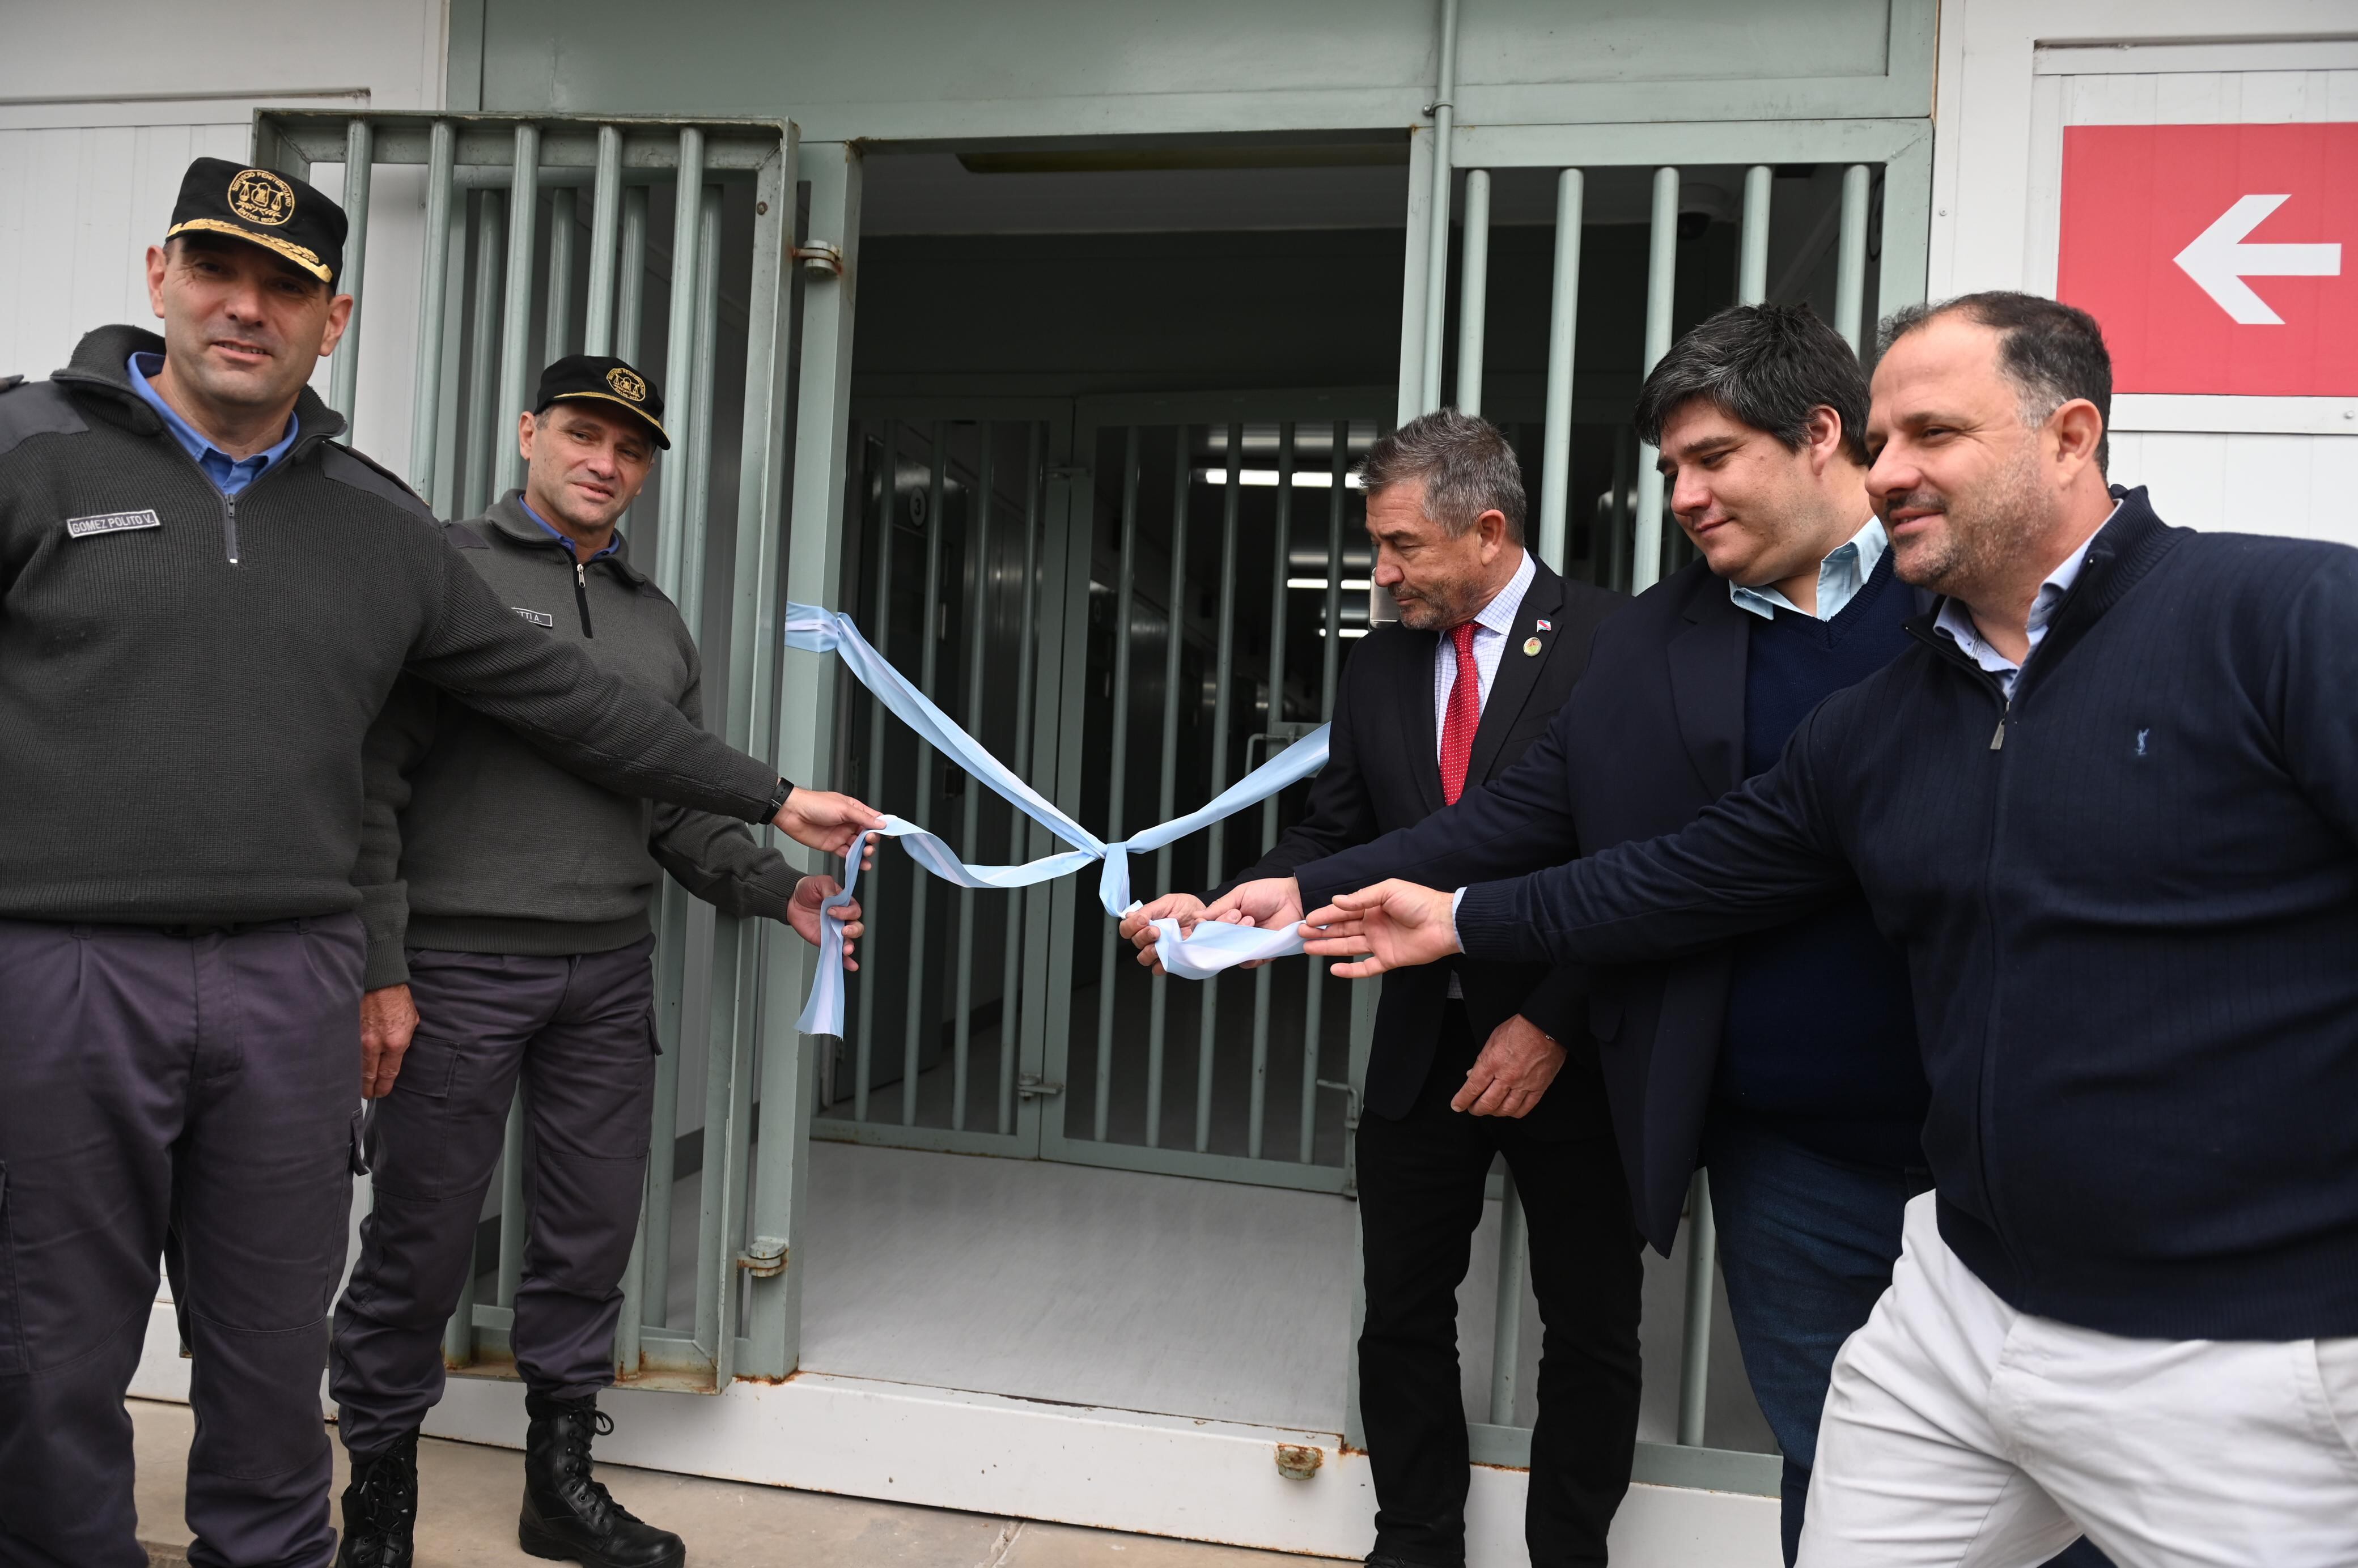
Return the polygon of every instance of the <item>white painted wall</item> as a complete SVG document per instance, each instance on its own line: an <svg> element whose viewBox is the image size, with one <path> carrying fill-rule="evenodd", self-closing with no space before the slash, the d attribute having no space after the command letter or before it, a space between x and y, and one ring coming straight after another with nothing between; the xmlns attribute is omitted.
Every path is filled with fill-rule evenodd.
<svg viewBox="0 0 2358 1568"><path fill-rule="evenodd" d="M252 114L258 105L438 107L443 96L446 0L322 0L292 12L222 0L85 0L70 6L5 0L0 13L0 373L39 377L64 364L80 335L98 324L152 321L144 283L144 251L162 236L186 162L201 155L243 159L250 151ZM376 323L403 322L416 312L416 233L422 220L422 177L396 171L379 177L373 193L370 295ZM362 362L357 443L400 467L407 450L410 360L398 334L379 326ZM331 195L341 195L341 168L323 165L314 176Z"/></svg>
<svg viewBox="0 0 2358 1568"><path fill-rule="evenodd" d="M1929 292L1934 298L1991 287L2052 292L2056 270L2061 132L2064 124L2358 121L2358 45L2348 41L2358 15L2347 0L2243 0L2228 17L2213 0L1943 0L1941 14ZM2166 396L2116 398L2112 475L2120 482L2149 485L2157 509L2171 522L2202 527L2300 535L2358 543L2358 399Z"/></svg>

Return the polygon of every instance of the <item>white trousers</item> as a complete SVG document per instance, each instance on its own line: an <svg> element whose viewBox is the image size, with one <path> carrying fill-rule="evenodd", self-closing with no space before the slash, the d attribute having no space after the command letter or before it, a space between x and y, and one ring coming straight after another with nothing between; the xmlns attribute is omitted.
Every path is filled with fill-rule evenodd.
<svg viewBox="0 0 2358 1568"><path fill-rule="evenodd" d="M2084 1532L2123 1568L2347 1568L2358 1563L2358 1337L2281 1343L2126 1339L2018 1313L2004 1303L1942 1241L1930 1193L1907 1206L1903 1250L1890 1287L1834 1361L1800 1550L1801 1568L2035 1568Z"/></svg>

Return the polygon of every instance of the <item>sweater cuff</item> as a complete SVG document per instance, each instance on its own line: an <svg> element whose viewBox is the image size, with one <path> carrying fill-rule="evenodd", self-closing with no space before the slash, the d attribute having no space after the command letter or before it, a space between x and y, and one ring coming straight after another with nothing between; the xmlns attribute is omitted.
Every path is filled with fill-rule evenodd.
<svg viewBox="0 0 2358 1568"><path fill-rule="evenodd" d="M1469 957L1498 962L1545 962L1553 958L1537 932L1520 917L1517 908L1518 880L1473 884L1458 889L1453 899L1453 921L1461 951Z"/></svg>
<svg viewBox="0 0 2358 1568"><path fill-rule="evenodd" d="M373 990L408 983L405 942L408 912L406 881L360 888L362 902L361 914L366 943L362 989Z"/></svg>

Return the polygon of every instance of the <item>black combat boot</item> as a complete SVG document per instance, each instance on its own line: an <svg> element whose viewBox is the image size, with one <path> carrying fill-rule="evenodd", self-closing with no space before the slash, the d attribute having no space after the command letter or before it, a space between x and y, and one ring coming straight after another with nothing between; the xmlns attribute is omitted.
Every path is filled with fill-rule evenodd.
<svg viewBox="0 0 2358 1568"><path fill-rule="evenodd" d="M364 1454L351 1454L351 1479L341 1497L342 1536L335 1568L412 1568L417 1498L416 1446L419 1433L413 1430L385 1447Z"/></svg>
<svg viewBox="0 0 2358 1568"><path fill-rule="evenodd" d="M684 1543L679 1537L643 1522L619 1505L592 1476L591 1446L594 1436L612 1432L611 1418L597 1410L594 1398L566 1401L529 1393L525 1493L519 1524L519 1543L526 1554L544 1559L574 1561L592 1568L681 1568L687 1560Z"/></svg>

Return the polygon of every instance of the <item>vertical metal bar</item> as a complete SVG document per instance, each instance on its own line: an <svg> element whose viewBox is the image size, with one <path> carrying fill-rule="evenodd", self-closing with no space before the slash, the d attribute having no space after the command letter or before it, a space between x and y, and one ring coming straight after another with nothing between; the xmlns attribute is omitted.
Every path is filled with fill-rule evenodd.
<svg viewBox="0 0 2358 1568"><path fill-rule="evenodd" d="M1433 125L1433 192L1428 214L1429 234L1423 334L1422 393L1419 412L1429 412L1440 406L1450 217L1455 86L1455 82L1458 0L1443 0L1440 73L1432 114Z"/></svg>
<svg viewBox="0 0 2358 1568"><path fill-rule="evenodd" d="M546 265L547 285L542 356L544 365L570 354L573 260L576 225L577 192L571 186L554 188L550 199L550 244Z"/></svg>
<svg viewBox="0 0 2358 1568"><path fill-rule="evenodd" d="M1768 290L1768 260L1773 173L1770 166L1758 165L1747 168L1744 186L1736 304L1752 305L1765 301Z"/></svg>
<svg viewBox="0 0 2358 1568"><path fill-rule="evenodd" d="M1132 426L1125 433L1113 684L1113 707L1109 736L1111 750L1106 840L1118 842L1123 834L1127 782L1132 643L1131 636L1137 563L1138 495L1141 475L1140 427ZM1093 1137L1101 1144L1108 1137L1119 953L1121 947L1116 925L1109 923L1102 936L1097 1039ZM1157 886L1157 896L1168 890Z"/></svg>
<svg viewBox="0 0 2358 1568"><path fill-rule="evenodd" d="M705 631L704 597L709 520L715 367L717 359L720 192L717 187L707 187L700 195L695 293L695 335L692 375L691 422L687 428L687 487L683 516L677 529L679 581L675 596L684 621L700 643Z"/></svg>
<svg viewBox="0 0 2358 1568"><path fill-rule="evenodd" d="M354 297L346 331L335 352L330 373L330 406L344 416L349 426L354 417L358 352L366 297L362 294L373 159L373 132L368 120L355 116L348 125L342 205L349 222L338 291Z"/></svg>
<svg viewBox="0 0 2358 1568"><path fill-rule="evenodd" d="M1642 374L1649 373L1670 347L1676 267L1679 169L1664 166L1654 172ZM1654 585L1660 574L1664 479L1655 467L1656 449L1643 446L1638 461L1636 510L1629 578L1630 592L1640 593Z"/></svg>
<svg viewBox="0 0 2358 1568"><path fill-rule="evenodd" d="M456 132L449 121L436 121L430 129L416 373L413 388L412 434L409 475L412 485L421 496L433 496L437 457L449 272L449 249Z"/></svg>
<svg viewBox="0 0 2358 1568"><path fill-rule="evenodd" d="M790 129L772 183L766 172L756 187L755 254L778 256L778 367L784 372L787 331L799 329L793 382L777 384L776 404L757 410L768 427L779 429L791 395L793 447L765 467L767 495L788 484L784 503L766 503L785 553L784 594L791 600L825 605L840 603L847 470L857 449L847 441L860 224L860 158L857 148L842 142L799 148ZM781 1365L758 1370L783 1377L799 1359L808 1173L811 1059L818 1041L783 1032L772 1049L780 1059L763 1085L763 1184L786 1184L784 1213L763 1221L788 1245L788 1266L769 1293L756 1296L757 1332L770 1334ZM775 768L783 775L823 788L837 787L838 671L817 659L780 660ZM839 277L809 277L800 290L799 320L789 320L787 290L798 184L808 192L807 222L817 232L838 236L848 270ZM773 939L766 948L766 979L772 997L799 999L815 969L811 948L798 942ZM762 217L777 224L774 252L763 235ZM749 402L748 425L758 412Z"/></svg>
<svg viewBox="0 0 2358 1568"><path fill-rule="evenodd" d="M626 187L622 193L619 254L616 260L613 354L636 365L640 355L644 313L649 196L646 186Z"/></svg>
<svg viewBox="0 0 2358 1568"><path fill-rule="evenodd" d="M968 670L963 718L968 731L980 739L983 734L983 678L986 614L990 568L990 525L995 487L993 425L987 420L977 426L981 446L977 481L969 505L967 552L973 564L968 602ZM976 890L961 889L958 895L954 1032L954 1082L950 1125L958 1130L965 1127L970 1051ZM978 860L981 786L969 777L966 784L960 853Z"/></svg>
<svg viewBox="0 0 2358 1568"><path fill-rule="evenodd" d="M1339 619L1349 426L1341 420L1332 426L1330 451L1327 546L1320 711L1321 723L1331 720L1343 649ZM1326 987L1325 965L1307 965L1299 1121L1298 1162L1313 1163L1323 1037L1323 1006Z"/></svg>
<svg viewBox="0 0 2358 1568"><path fill-rule="evenodd" d="M662 387L671 428L692 430L704 411L694 406L697 308L698 249L701 232L701 195L703 188L704 140L702 130L690 125L680 130L675 192L665 373ZM674 462L664 464L660 475L654 574L659 587L678 601L682 588L682 537L693 478L690 463Z"/></svg>
<svg viewBox="0 0 2358 1568"><path fill-rule="evenodd" d="M1044 481L1045 426L1036 422L1030 424L1024 475L1024 539L1017 697L1017 727L1010 762L1018 776L1028 779L1033 736L1036 636L1034 628L1042 495ZM1003 1136L1014 1131L1014 1098L1019 1038L1017 1027L1026 892L1019 888L1008 893L1003 957L996 1130ZM1026 844L1033 830L1022 814L1009 808L1010 860L1016 862L1025 858Z"/></svg>
<svg viewBox="0 0 2358 1568"><path fill-rule="evenodd" d="M1207 800L1219 795L1228 783L1228 757L1241 471L1244 460L1242 423L1231 421L1227 431L1227 467L1223 514L1214 702ZM1218 991L1217 976L1201 983L1200 994L1195 1148L1199 1152L1208 1152L1211 1126ZM1209 827L1206 856L1207 879L1215 884L1225 877L1225 818Z"/></svg>
<svg viewBox="0 0 2358 1568"><path fill-rule="evenodd" d="M877 532L878 581L873 644L889 658L899 469L899 421L887 421L882 449L884 470ZM869 1099L872 1071L874 1027L883 999L864 987L855 1048L854 1119L860 1123L869 1120ZM864 798L871 802L884 798L888 713L880 698L871 698L867 776L862 782ZM865 917L871 930L881 930L879 909L882 878L878 877L873 893L862 900Z"/></svg>
<svg viewBox="0 0 2358 1568"><path fill-rule="evenodd" d="M1542 447L1539 557L1560 574L1567 566L1569 494L1577 312L1585 199L1585 173L1579 168L1568 168L1559 171Z"/></svg>
<svg viewBox="0 0 2358 1568"><path fill-rule="evenodd" d="M1862 352L1864 307L1870 179L1869 168L1864 164L1846 167L1843 177L1834 315L1836 328L1856 354Z"/></svg>
<svg viewBox="0 0 2358 1568"><path fill-rule="evenodd" d="M1494 1320L1493 1358L1489 1400L1489 1422L1498 1425L1513 1425L1522 1308L1522 1285L1529 1260L1529 1229L1511 1170L1503 1174Z"/></svg>
<svg viewBox="0 0 2358 1568"><path fill-rule="evenodd" d="M609 124L599 127L597 161L594 178L585 318L584 353L600 356L613 353L616 272L622 192L621 172L622 134L619 126Z"/></svg>
<svg viewBox="0 0 2358 1568"><path fill-rule="evenodd" d="M613 1356L615 1374L618 1379L631 1379L642 1370L644 1333L645 1229L644 1217L644 1187L642 1215L622 1279L622 1303L616 1325Z"/></svg>
<svg viewBox="0 0 2358 1568"><path fill-rule="evenodd" d="M1679 1445L1698 1446L1704 1443L1707 1388L1710 1359L1715 1251L1715 1226L1710 1199L1707 1173L1696 1171L1691 1191L1677 1433Z"/></svg>
<svg viewBox="0 0 2358 1568"><path fill-rule="evenodd" d="M1166 614L1167 626L1161 737L1158 821L1169 821L1175 814L1175 775L1181 653L1184 635L1190 473L1187 425L1180 425L1175 435L1174 493ZM1157 973L1151 983L1148 1065L1146 1146L1159 1148L1167 1022L1168 976ZM1167 844L1156 852L1154 888L1167 890L1171 876L1172 849Z"/></svg>
<svg viewBox="0 0 2358 1568"><path fill-rule="evenodd" d="M494 395L499 348L499 287L505 233L505 193L487 189L476 194L475 246L469 370L465 410L468 431L465 485L460 513L470 517L482 513L489 503L498 443L506 432Z"/></svg>
<svg viewBox="0 0 2358 1568"><path fill-rule="evenodd" d="M1292 498L1297 427L1290 421L1280 426L1271 587L1271 597L1267 709L1264 729L1274 737L1284 722L1288 579L1291 566ZM1248 1133L1248 1157L1261 1158L1264 1141L1272 968L1265 965L1255 973L1251 1071ZM1278 798L1273 795L1262 804L1261 847L1264 856L1275 846L1278 824Z"/></svg>
<svg viewBox="0 0 2358 1568"><path fill-rule="evenodd" d="M1463 412L1474 416L1481 412L1487 296L1487 284L1491 175L1486 168L1467 171L1462 242L1456 406Z"/></svg>
<svg viewBox="0 0 2358 1568"><path fill-rule="evenodd" d="M513 1308L520 1282L527 1229L525 1191L525 1130L523 1088L520 1083L511 1104L505 1129L502 1165L501 1210L498 1235L498 1264L495 1303L502 1308Z"/></svg>
<svg viewBox="0 0 2358 1568"><path fill-rule="evenodd" d="M539 127L528 124L516 126L510 200L504 306L502 325L498 412L503 427L512 426L525 405L535 369L528 363L537 207ZM522 484L523 462L516 438L511 431L496 447L494 461L495 486L501 494Z"/></svg>
<svg viewBox="0 0 2358 1568"><path fill-rule="evenodd" d="M925 1007L930 877L914 877L908 933L909 979L905 989L902 1126L915 1126L921 1047L936 1024ZM926 525L926 563L920 634L919 690L930 699L935 692L939 640L940 574L950 426L936 420L932 429L933 455ZM936 754L922 739L917 743L915 797L910 818L921 828L930 828Z"/></svg>

